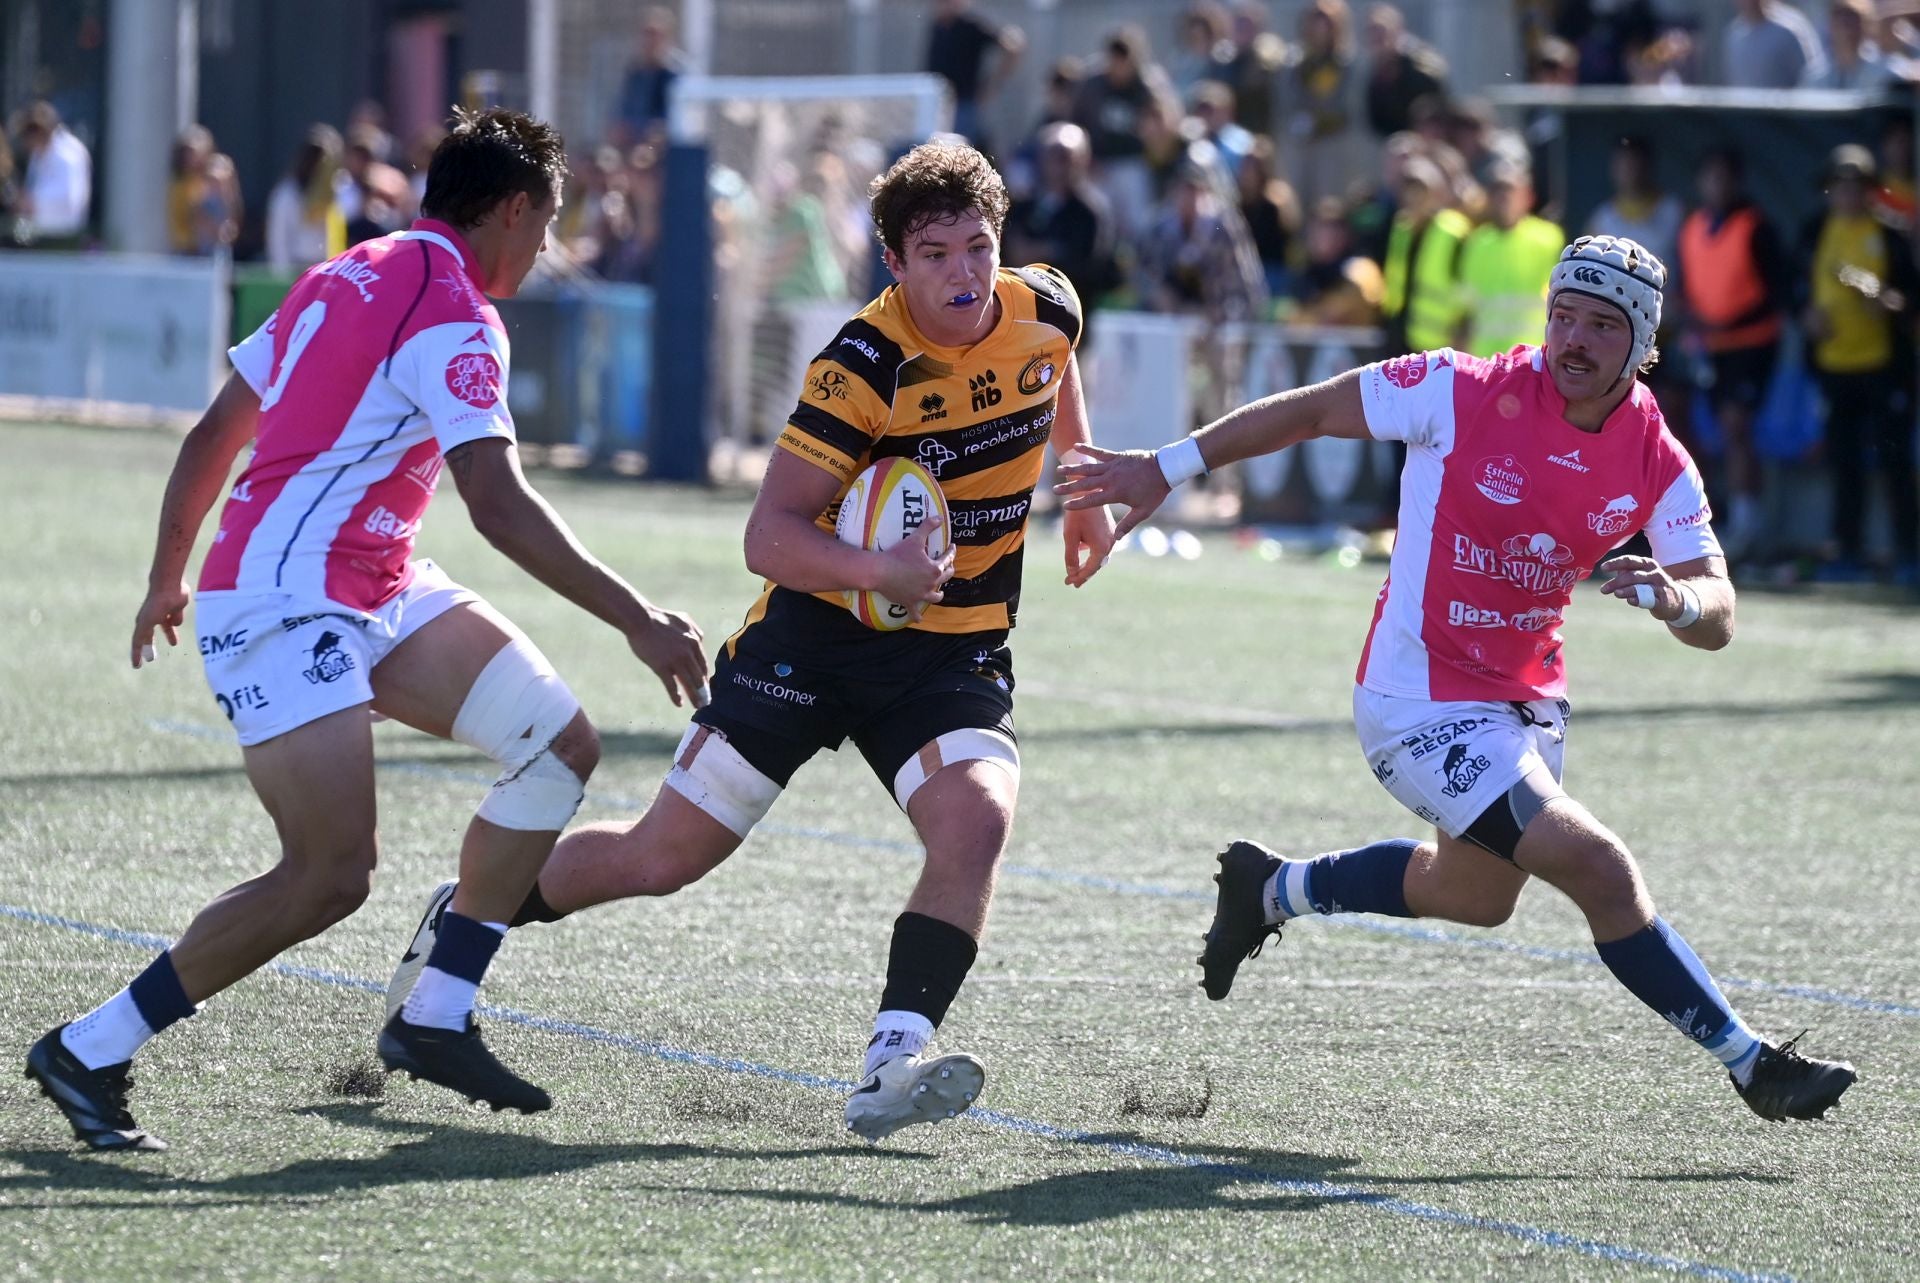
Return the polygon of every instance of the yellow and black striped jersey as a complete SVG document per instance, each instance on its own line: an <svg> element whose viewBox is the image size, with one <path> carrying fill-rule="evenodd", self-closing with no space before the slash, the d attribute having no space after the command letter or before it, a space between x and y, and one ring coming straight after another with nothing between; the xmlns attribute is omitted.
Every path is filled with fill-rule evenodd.
<svg viewBox="0 0 1920 1283"><path fill-rule="evenodd" d="M801 398L779 440L780 447L834 474L842 490L818 521L831 534L838 506L853 478L876 459L899 456L917 459L938 480L947 500L956 552L955 576L943 587L944 598L911 627L944 634L1010 629L1017 611L1027 520L1056 411L1059 386L1083 326L1079 300L1063 275L1049 266L1001 269L994 284L1001 317L987 336L968 348L942 348L927 341L913 325L903 290L892 286L844 326L808 368ZM840 604L840 593L815 594Z"/></svg>

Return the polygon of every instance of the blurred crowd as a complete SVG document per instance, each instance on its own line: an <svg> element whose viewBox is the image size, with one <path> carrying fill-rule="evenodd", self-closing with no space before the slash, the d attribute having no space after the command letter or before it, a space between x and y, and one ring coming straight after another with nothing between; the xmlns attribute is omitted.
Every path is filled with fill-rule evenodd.
<svg viewBox="0 0 1920 1283"><path fill-rule="evenodd" d="M1826 212L1807 228L1775 228L1746 194L1744 157L1726 146L1658 166L1655 139L1619 137L1606 161L1611 195L1576 225L1564 225L1563 194L1548 190L1553 112L1510 126L1484 101L1455 92L1447 64L1391 3L1308 0L1284 35L1258 0L1192 0L1159 33L1122 25L1094 49L1046 67L1040 107L1015 137L990 137L987 122L1028 48L1024 33L960 0L936 0L922 61L953 89L956 129L997 159L1012 192L1003 259L1059 266L1091 306L1191 315L1208 326L1245 321L1380 328L1390 353L1444 346L1490 355L1543 333L1546 279L1565 240L1590 231L1630 235L1662 258L1673 273L1654 386L1671 420L1704 462L1730 554L1751 564L1791 552L1779 537L1778 472L1821 460L1833 479L1832 527L1820 573L1845 580L1868 573L1865 495L1884 482L1886 573L1916 582L1915 378L1914 145L1907 116L1865 119L1825 168ZM1692 84L1709 64L1727 85L1871 89L1920 76L1920 32L1892 0L1831 0L1824 31L1778 0L1741 0L1708 60L1679 0L1518 0L1527 80L1544 84ZM169 245L180 254L234 253L291 272L413 219L438 130L395 140L378 103L363 103L342 125L313 124L251 219L232 163L205 127L187 128L173 145L166 213ZM774 161L745 174L716 165L710 185L718 275L748 271L753 297L773 302L866 297L875 282L863 181L885 163L877 141L828 118ZM684 65L670 7L641 8L630 58L598 138L580 142L555 234L566 259L615 282L656 280L670 87ZM0 145L0 214L14 244L70 247L86 243L91 198L91 154L45 101L18 111ZM1694 190L1661 190L1658 173L1695 173ZM1226 395L1233 376L1215 369L1212 390ZM785 325L777 309L745 324Z"/></svg>
<svg viewBox="0 0 1920 1283"><path fill-rule="evenodd" d="M1524 36L1533 62L1550 68L1549 78L1567 83L1660 86L1699 84L1761 89L1871 89L1920 80L1920 13L1902 0L1831 0L1816 7L1825 16L1824 32L1799 7L1780 0L1734 0L1732 19L1717 33L1701 33L1693 7L1670 0L1520 0Z"/></svg>
<svg viewBox="0 0 1920 1283"><path fill-rule="evenodd" d="M1311 0L1291 41L1268 29L1264 5L1198 2L1181 9L1164 58L1140 28L1117 29L1089 59L1065 59L1050 69L1045 106L1027 135L1005 148L977 131L972 140L998 155L1017 197L1006 231L1006 259L1052 261L1096 304L1194 315L1212 323L1256 319L1318 325L1379 325L1390 354L1447 346L1487 356L1543 335L1547 278L1570 237L1599 231L1634 237L1671 269L1662 358L1650 378L1671 420L1704 463L1729 555L1741 566L1781 564L1808 551L1783 518L1789 478L1822 461L1832 481L1830 535L1817 548L1819 577L1849 581L1876 572L1917 587L1914 373L1914 145L1908 116L1859 119L1857 140L1834 153L1821 177L1828 208L1807 228L1775 229L1746 193L1744 156L1724 145L1685 159L1698 176L1694 191L1662 191L1653 139L1620 137L1607 158L1611 195L1576 226L1562 226L1561 194L1545 190L1552 115L1507 128L1488 104L1454 93L1445 62L1389 3L1369 6L1358 28L1346 0ZM1870 0L1834 0L1824 40L1788 5L1745 0L1722 36L1726 82L1751 87L1880 87L1920 71L1920 40L1904 21L1881 22ZM1692 67L1691 37L1650 0L1564 0L1528 5L1529 78L1538 83L1673 82ZM978 27L965 46L979 62L1018 58L1023 42L958 0L942 0L931 53L938 53L941 23ZM1869 567L1864 516L1875 501L1887 512L1881 564ZM992 80L976 68L953 85L982 94ZM1353 174L1352 157L1378 156L1373 171Z"/></svg>

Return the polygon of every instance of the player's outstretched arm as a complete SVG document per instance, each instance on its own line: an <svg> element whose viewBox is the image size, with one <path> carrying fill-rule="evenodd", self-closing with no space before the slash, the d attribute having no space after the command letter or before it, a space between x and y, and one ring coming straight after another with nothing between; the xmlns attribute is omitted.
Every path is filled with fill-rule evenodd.
<svg viewBox="0 0 1920 1283"><path fill-rule="evenodd" d="M1734 627L1735 593L1723 557L1709 556L1687 560L1663 567L1648 557L1624 555L1611 558L1597 566L1598 572L1611 576L1602 591L1645 610L1668 626L1670 633L1684 644L1705 650L1719 650L1731 642Z"/></svg>
<svg viewBox="0 0 1920 1283"><path fill-rule="evenodd" d="M1106 564L1116 537L1114 520L1104 504L1069 510L1063 514L1062 529L1066 567L1066 583L1076 588L1085 584ZM1068 461L1091 458L1083 452L1092 442L1076 354L1070 354L1057 396L1055 420L1049 438L1057 460Z"/></svg>
<svg viewBox="0 0 1920 1283"><path fill-rule="evenodd" d="M256 434L261 398L238 374L232 374L183 442L165 490L146 596L137 614L130 648L131 665L137 670L152 655L155 630L163 631L169 645L176 645L191 593L185 581L186 568L204 518L218 498L236 456Z"/></svg>
<svg viewBox="0 0 1920 1283"><path fill-rule="evenodd" d="M1154 451L1112 452L1089 446L1082 449L1089 462L1061 465L1055 490L1069 511L1107 504L1122 504L1129 509L1116 528L1116 535L1124 535L1157 509L1175 485L1222 466L1320 437L1369 438L1360 391L1361 370L1356 369L1321 383L1263 398L1233 411L1189 436Z"/></svg>
<svg viewBox="0 0 1920 1283"><path fill-rule="evenodd" d="M951 544L942 558L929 555L930 538L940 529L937 518L923 525L916 534L882 553L848 545L820 529L814 522L840 492L837 476L783 449L774 450L747 525L743 548L748 569L790 590L809 593L848 590L876 591L891 601L905 606L917 621L927 605L942 601L940 586L953 575L954 550Z"/></svg>
<svg viewBox="0 0 1920 1283"><path fill-rule="evenodd" d="M516 445L505 438L487 437L464 443L447 452L447 464L476 529L489 543L547 587L622 632L634 653L658 676L675 706L682 705L683 694L697 705L703 702L709 671L701 646L702 632L689 616L657 607L586 550L555 511L528 484L521 469Z"/></svg>

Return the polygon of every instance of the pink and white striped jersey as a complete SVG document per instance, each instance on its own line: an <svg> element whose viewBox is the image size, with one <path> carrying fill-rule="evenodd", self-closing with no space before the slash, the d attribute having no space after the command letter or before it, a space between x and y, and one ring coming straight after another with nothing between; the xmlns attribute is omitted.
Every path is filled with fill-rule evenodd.
<svg viewBox="0 0 1920 1283"><path fill-rule="evenodd" d="M228 498L200 577L199 592L286 593L294 604L371 612L405 589L416 531L436 486L446 451L477 438L515 436L505 397L510 345L497 312L474 282L472 251L451 225L424 218L404 232L366 242L304 273L271 319L229 352L235 369L260 396L262 411L252 456Z"/></svg>
<svg viewBox="0 0 1920 1283"><path fill-rule="evenodd" d="M1436 700L1529 700L1561 697L1566 691L1560 627L1575 584L1631 535L1643 529L1662 565L1720 553L1699 471L1665 423L1652 393L1639 381L1597 432L1586 432L1565 421L1565 406L1537 347L1523 345L1486 360L1444 348L1369 365L1362 371L1361 390L1369 432L1377 439L1404 441L1409 448L1402 478L1398 536L1356 678L1365 688L1386 695Z"/></svg>

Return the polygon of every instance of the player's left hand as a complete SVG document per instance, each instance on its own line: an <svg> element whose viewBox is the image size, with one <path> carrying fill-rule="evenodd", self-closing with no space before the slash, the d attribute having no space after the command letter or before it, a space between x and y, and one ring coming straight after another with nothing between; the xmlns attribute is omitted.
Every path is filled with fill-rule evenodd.
<svg viewBox="0 0 1920 1283"><path fill-rule="evenodd" d="M1639 588L1644 585L1653 594L1652 604L1645 607L1654 618L1666 622L1680 616L1684 605L1675 580L1653 559L1640 556L1624 555L1611 558L1599 564L1596 571L1612 576L1601 590L1639 607Z"/></svg>
<svg viewBox="0 0 1920 1283"><path fill-rule="evenodd" d="M1118 503L1129 509L1114 528L1114 539L1122 537L1153 513L1172 492L1152 452L1138 451L1114 452L1087 444L1075 447L1086 459L1058 464L1055 493L1063 498L1065 509L1072 512Z"/></svg>
<svg viewBox="0 0 1920 1283"><path fill-rule="evenodd" d="M190 590L184 580L173 585L151 588L136 616L130 648L131 666L137 670L155 657L153 642L156 629L163 631L169 646L178 646L178 629L184 625L184 612L190 600Z"/></svg>
<svg viewBox="0 0 1920 1283"><path fill-rule="evenodd" d="M1104 505L1085 509L1064 511L1062 519L1062 533L1065 547L1066 583L1076 588L1085 584L1106 565L1116 537L1113 517Z"/></svg>

